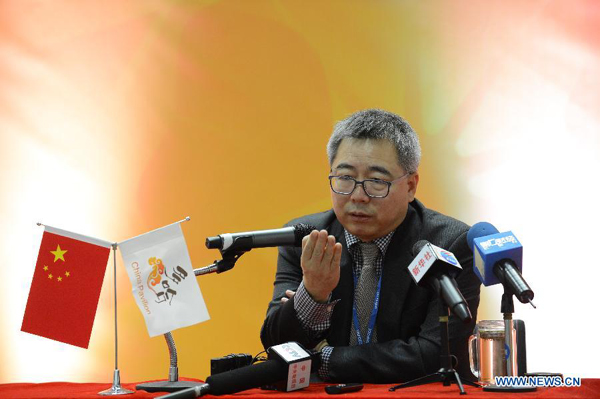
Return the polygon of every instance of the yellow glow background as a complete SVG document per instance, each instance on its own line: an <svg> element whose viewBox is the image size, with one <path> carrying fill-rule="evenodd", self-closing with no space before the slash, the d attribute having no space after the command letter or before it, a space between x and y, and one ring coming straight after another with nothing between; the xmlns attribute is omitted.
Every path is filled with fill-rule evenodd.
<svg viewBox="0 0 600 399"><path fill-rule="evenodd" d="M599 377L598 346L589 346L599 329L594 310L599 274L593 250L599 218L600 42L598 34L600 7L596 1L464 2L446 1L262 1L0 1L0 210L3 220L0 235L4 281L0 296L0 382L37 381L111 381L114 366L112 262L111 256L88 351L19 332L42 232L38 222L117 242L191 215L183 227L194 268L210 264L220 255L203 247L205 238L216 234L278 227L293 217L330 207L325 148L333 124L355 110L380 106L405 116L421 136L423 151L418 197L428 206L473 224L484 219L515 233L525 246L524 275L536 293L537 311L517 303L515 316L527 321L529 371L558 371L572 376ZM174 332L181 376L203 378L209 374L209 359L231 353L262 351L258 335L272 290L277 250L265 249L246 253L231 272L198 278L212 320ZM123 382L167 378L168 355L164 338L149 338L118 255L119 365ZM499 318L500 287L483 289L479 319Z"/></svg>

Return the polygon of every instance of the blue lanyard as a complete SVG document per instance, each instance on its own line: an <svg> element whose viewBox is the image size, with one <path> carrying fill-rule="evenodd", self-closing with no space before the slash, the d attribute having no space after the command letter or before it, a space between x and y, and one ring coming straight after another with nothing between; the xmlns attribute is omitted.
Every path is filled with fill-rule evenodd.
<svg viewBox="0 0 600 399"><path fill-rule="evenodd" d="M367 331L366 339L364 343L370 343L375 325L376 318L378 313L381 287L382 277L382 272L379 279L375 296L373 309L371 315L369 319ZM363 341L358 320L356 305L356 298L353 302L353 323L356 331L357 337L357 341L358 345L363 345ZM353 269L354 286L355 292L357 287L358 279Z"/></svg>

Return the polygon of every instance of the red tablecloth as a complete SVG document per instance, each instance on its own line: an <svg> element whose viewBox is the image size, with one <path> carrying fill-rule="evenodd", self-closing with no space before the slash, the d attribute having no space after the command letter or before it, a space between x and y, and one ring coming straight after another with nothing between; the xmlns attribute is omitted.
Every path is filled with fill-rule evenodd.
<svg viewBox="0 0 600 399"><path fill-rule="evenodd" d="M97 393L110 387L112 383L80 383L54 382L37 384L31 383L0 384L0 398L21 399L38 398L55 399L82 398L103 398ZM365 384L364 390L354 393L344 394L339 398L384 398L389 399L400 398L404 399L415 398L459 398L459 391L457 385L443 386L440 382L423 386L406 388L389 393L390 384L381 385ZM583 379L581 388L538 388L536 392L522 393L505 393L485 392L479 388L465 386L468 398L497 398L501 397L520 398L600 398L600 379ZM336 397L324 393L324 384L314 384L303 390L286 393L254 389L232 395L219 396L219 398L269 399L280 398L292 399L323 398L331 399ZM125 399L152 398L166 394L164 393L150 393L143 391L137 391L133 394L120 396ZM122 387L134 390L137 383L125 383ZM206 397L215 397L208 394Z"/></svg>

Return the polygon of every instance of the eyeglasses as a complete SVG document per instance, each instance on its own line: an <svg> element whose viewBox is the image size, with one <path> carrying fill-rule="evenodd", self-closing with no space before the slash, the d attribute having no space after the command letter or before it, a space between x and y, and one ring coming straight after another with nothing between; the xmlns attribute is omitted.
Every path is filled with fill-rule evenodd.
<svg viewBox="0 0 600 399"><path fill-rule="evenodd" d="M391 181L389 181L378 179L367 179L359 181L349 176L329 176L330 184L332 191L338 194L349 195L355 190L357 185L362 185L366 195L372 198L385 198L389 193L390 188L393 183L402 179L411 174L411 171L398 178Z"/></svg>

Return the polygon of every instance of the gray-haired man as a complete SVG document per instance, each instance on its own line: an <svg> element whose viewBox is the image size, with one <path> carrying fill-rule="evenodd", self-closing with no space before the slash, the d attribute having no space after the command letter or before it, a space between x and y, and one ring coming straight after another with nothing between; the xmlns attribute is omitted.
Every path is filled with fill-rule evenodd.
<svg viewBox="0 0 600 399"><path fill-rule="evenodd" d="M406 268L414 258L410 251L416 241L425 240L454 253L465 269L456 280L473 316L472 323L464 324L454 317L450 318L450 350L459 360L457 368L463 375L470 376L467 362L467 339L473 330L479 302L479 281L472 271L472 254L467 245L466 236L469 228L466 224L426 208L415 197L419 179L418 169L421 153L417 135L406 121L394 113L373 109L356 112L337 124L327 146L330 168L330 181L333 210L294 219L288 224L307 223L318 228L305 238L302 248L280 247L274 292L261 333L264 347L290 341L297 341L309 348L317 347L322 353L322 364L318 373L324 379L342 382L372 382L376 383L406 381L437 371L440 367L439 306L437 297L429 290L416 286Z"/></svg>

